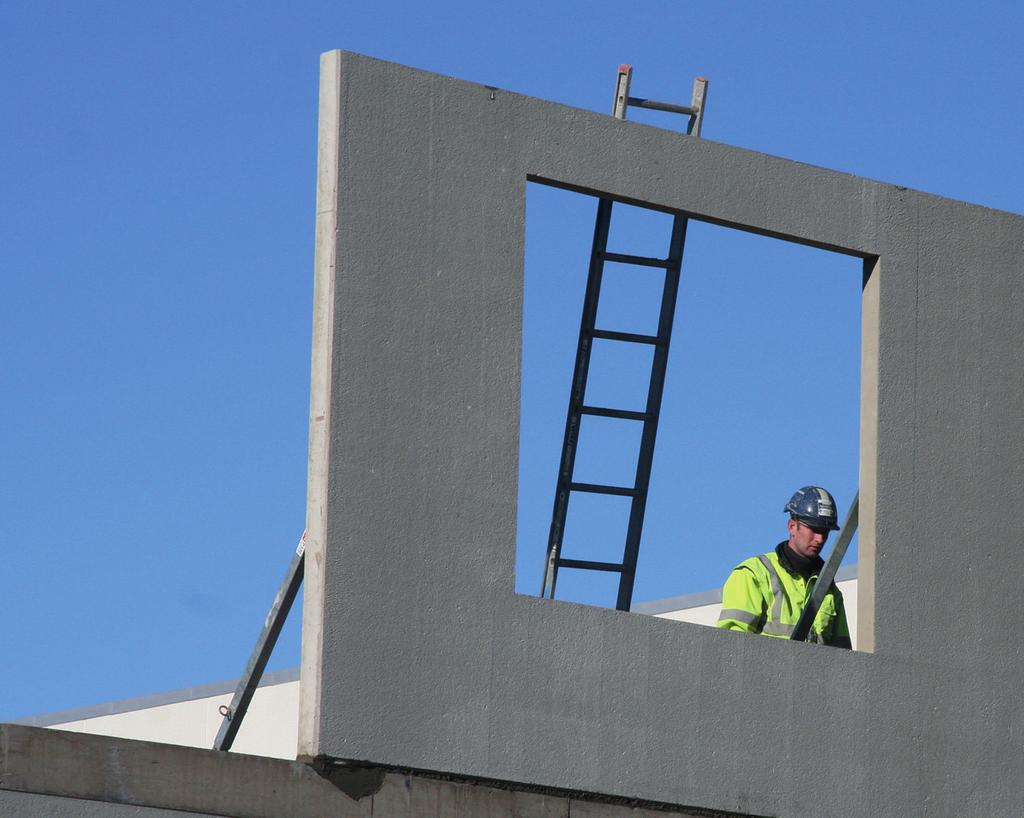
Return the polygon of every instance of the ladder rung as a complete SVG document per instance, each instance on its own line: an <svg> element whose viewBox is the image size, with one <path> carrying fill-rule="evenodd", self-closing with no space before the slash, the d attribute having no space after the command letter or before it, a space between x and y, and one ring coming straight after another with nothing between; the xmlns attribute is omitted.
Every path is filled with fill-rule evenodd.
<svg viewBox="0 0 1024 818"><path fill-rule="evenodd" d="M634 265L663 268L667 269L675 265L669 260L625 254L606 252L602 255L606 261L624 263Z"/></svg>
<svg viewBox="0 0 1024 818"><path fill-rule="evenodd" d="M661 339L657 336L621 332L615 331L595 329L591 331L591 336L595 338L656 345L662 344Z"/></svg>
<svg viewBox="0 0 1024 818"><path fill-rule="evenodd" d="M573 482L568 485L569 490L576 491L634 497L637 493L634 488L629 488L596 484L580 483Z"/></svg>
<svg viewBox="0 0 1024 818"><path fill-rule="evenodd" d="M657 101L644 98L628 97L628 106L657 110L672 113L677 113L689 116L696 116L700 111L692 106L687 106Z"/></svg>
<svg viewBox="0 0 1024 818"><path fill-rule="evenodd" d="M616 572L620 573L624 570L624 566L620 563L612 563L592 561L568 559L560 559L556 562L559 567Z"/></svg>
<svg viewBox="0 0 1024 818"><path fill-rule="evenodd" d="M581 406L578 411L582 414L640 421L646 421L650 416L645 412L609 408L588 406Z"/></svg>

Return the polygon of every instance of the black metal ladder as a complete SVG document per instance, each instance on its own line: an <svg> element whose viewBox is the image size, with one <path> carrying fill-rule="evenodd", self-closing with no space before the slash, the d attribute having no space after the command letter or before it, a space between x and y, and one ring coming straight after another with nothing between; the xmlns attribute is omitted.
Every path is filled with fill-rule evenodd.
<svg viewBox="0 0 1024 818"><path fill-rule="evenodd" d="M566 568L620 573L616 605L617 610L630 610L662 398L684 247L687 218L681 214L674 214L668 251L665 259L610 252L607 247L613 204L611 199L600 199L598 207L558 476L556 487L541 596L554 597L559 569ZM657 334L647 335L606 330L595 326L604 266L608 261L631 265L661 268L665 270ZM622 562L609 562L562 558L561 553L570 496L573 491L631 497L631 502ZM575 482L573 476L581 423L583 415L607 417L638 422L643 425L635 476L631 487ZM635 411L590 405L584 401L594 339L654 346L645 410ZM690 117L687 133L699 136L707 83L699 77L694 83L693 104L687 107L628 97L632 68L623 64L618 73L613 113L616 118L624 119L629 105L681 113Z"/></svg>

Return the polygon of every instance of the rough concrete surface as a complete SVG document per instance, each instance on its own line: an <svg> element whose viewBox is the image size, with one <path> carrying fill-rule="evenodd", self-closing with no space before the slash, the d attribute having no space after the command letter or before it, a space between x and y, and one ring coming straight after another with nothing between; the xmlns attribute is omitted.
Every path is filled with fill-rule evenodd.
<svg viewBox="0 0 1024 818"><path fill-rule="evenodd" d="M1024 218L341 52L323 57L307 563L299 752L694 806L782 816L1015 815L1024 796L1024 718L1020 704L1024 607L1012 604L1024 567L1016 510L1024 505L1024 276ZM697 218L850 253L865 258L860 609L869 653L836 651L514 594L513 579L525 186L529 178L684 212Z"/></svg>
<svg viewBox="0 0 1024 818"><path fill-rule="evenodd" d="M336 770L331 775L319 776L310 766L289 761L15 725L0 725L0 818L172 818L185 815L228 816L240 818L504 818L699 818L706 813L650 810L623 803L592 803L569 795L518 791L471 782L446 780L378 769ZM352 799L334 784L350 785L354 778L374 778L374 786Z"/></svg>
<svg viewBox="0 0 1024 818"><path fill-rule="evenodd" d="M368 814L369 801L360 805L304 764L284 760L41 728L5 724L0 726L0 815L15 798L8 791L60 799L87 799L79 802L83 810L95 809L87 804L98 802L201 814L241 816L248 818L358 818ZM91 814L73 812L74 805L63 805L68 815ZM123 813L114 811L105 814L119 816Z"/></svg>
<svg viewBox="0 0 1024 818"><path fill-rule="evenodd" d="M197 813L175 811L110 803L0 790L0 818L195 818Z"/></svg>

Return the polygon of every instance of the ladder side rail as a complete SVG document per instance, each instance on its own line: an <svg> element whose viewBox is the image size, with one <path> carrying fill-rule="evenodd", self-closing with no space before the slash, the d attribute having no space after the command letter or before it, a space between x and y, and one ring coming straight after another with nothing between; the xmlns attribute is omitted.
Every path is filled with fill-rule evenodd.
<svg viewBox="0 0 1024 818"><path fill-rule="evenodd" d="M588 373L604 263L603 256L607 243L612 211L612 200L600 199L598 205L575 363L552 515L541 595L554 598L558 569L578 441Z"/></svg>
<svg viewBox="0 0 1024 818"><path fill-rule="evenodd" d="M305 540L304 532L287 570L283 581L265 621L264 626L253 650L230 704L220 709L223 719L212 749L226 751L231 748L281 631L303 579Z"/></svg>
<svg viewBox="0 0 1024 818"><path fill-rule="evenodd" d="M632 76L632 67L628 64L621 64L617 72L615 95L613 100L612 113L613 117L622 120L626 119L627 110L630 103L629 93Z"/></svg>
<svg viewBox="0 0 1024 818"><path fill-rule="evenodd" d="M835 576L859 523L859 490L852 503L829 558L819 575L811 595L794 628L790 639L801 642L806 641L812 624L824 599L834 581Z"/></svg>
<svg viewBox="0 0 1024 818"><path fill-rule="evenodd" d="M708 81L702 77L698 77L694 79L691 107L695 110L688 124L687 133L696 137L700 137L706 104Z"/></svg>
<svg viewBox="0 0 1024 818"><path fill-rule="evenodd" d="M658 330L659 343L654 350L646 410L647 418L644 422L637 464L634 486L637 493L632 500L623 559L623 566L615 609L625 611L630 609L634 584L659 418L678 291L687 220L683 214L676 214L673 223L669 257L671 264L665 274Z"/></svg>

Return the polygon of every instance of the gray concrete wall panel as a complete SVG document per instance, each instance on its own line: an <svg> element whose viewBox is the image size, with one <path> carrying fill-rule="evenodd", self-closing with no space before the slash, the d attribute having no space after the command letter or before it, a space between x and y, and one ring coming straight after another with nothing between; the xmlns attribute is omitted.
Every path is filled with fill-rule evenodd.
<svg viewBox="0 0 1024 818"><path fill-rule="evenodd" d="M1024 668L1015 640L1023 613L1009 605L1024 567L1013 511L1023 505L1024 398L1022 273L1024 218L348 54L325 56L320 148L338 162L320 165L316 324L311 429L310 537L303 647L301 753L772 816L1011 815L1018 810L1024 771L1017 687ZM877 381L865 388L877 443L860 478L874 543L867 562L872 653L850 653L751 637L642 616L517 596L513 586L525 184L531 178L685 212L698 218L866 257L878 306L865 313L866 355L877 356Z"/></svg>

